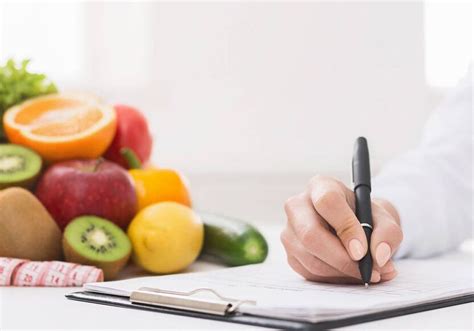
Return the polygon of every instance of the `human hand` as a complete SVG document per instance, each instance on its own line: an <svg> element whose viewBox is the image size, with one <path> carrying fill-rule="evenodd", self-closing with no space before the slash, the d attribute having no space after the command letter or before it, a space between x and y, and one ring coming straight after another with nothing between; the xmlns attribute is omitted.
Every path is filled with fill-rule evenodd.
<svg viewBox="0 0 474 331"><path fill-rule="evenodd" d="M289 199L285 204L285 210L288 222L281 234L281 240L285 248L290 266L298 273L308 280L332 283L361 283L361 277L357 262L367 253L368 245L364 231L355 215L355 199L353 191L337 180L329 177L315 176L310 182L306 191ZM397 272L391 258L403 239L398 213L388 201L372 199L373 230L371 240L370 249L374 262L371 283L391 280L396 276Z"/></svg>

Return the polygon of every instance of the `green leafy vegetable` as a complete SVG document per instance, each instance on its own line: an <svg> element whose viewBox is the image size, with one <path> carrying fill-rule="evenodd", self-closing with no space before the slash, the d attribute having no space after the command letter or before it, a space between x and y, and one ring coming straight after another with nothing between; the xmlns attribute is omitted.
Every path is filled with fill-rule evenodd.
<svg viewBox="0 0 474 331"><path fill-rule="evenodd" d="M3 128L3 122L2 120L4 112L9 108L27 99L41 95L57 92L57 87L43 74L31 73L26 69L30 61L28 60L23 60L19 66L10 58L4 66L0 66L0 141L6 140Z"/></svg>

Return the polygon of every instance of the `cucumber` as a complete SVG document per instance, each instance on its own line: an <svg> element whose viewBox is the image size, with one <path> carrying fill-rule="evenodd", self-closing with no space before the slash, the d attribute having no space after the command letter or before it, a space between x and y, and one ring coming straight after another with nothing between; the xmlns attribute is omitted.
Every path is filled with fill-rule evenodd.
<svg viewBox="0 0 474 331"><path fill-rule="evenodd" d="M202 255L210 257L220 262L230 266L238 266L263 262L266 258L268 254L268 245L262 234L253 226L245 222L227 217L203 212L198 212L204 224L205 235Z"/></svg>

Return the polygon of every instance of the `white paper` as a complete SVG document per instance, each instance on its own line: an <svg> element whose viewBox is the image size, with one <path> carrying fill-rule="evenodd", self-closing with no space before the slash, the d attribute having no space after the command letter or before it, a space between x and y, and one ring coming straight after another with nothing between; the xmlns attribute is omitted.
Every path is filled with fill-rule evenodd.
<svg viewBox="0 0 474 331"><path fill-rule="evenodd" d="M284 264L264 264L225 269L208 272L138 278L122 281L85 284L84 290L127 296L133 291L141 287L149 287L184 292L200 288L212 288L223 296L243 300L256 300L256 306L245 304L239 307L239 312L250 314L304 320L314 322L359 315L390 309L411 306L470 293L474 293L473 288L473 275L472 254L457 254L426 260L401 260L396 263L399 274L393 281L372 285L367 289L360 285L340 285L317 283L306 281L293 272Z"/></svg>

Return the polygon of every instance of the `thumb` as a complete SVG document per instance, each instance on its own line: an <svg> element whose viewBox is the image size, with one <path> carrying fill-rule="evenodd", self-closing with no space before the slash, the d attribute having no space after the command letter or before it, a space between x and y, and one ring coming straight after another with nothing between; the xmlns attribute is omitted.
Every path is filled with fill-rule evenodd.
<svg viewBox="0 0 474 331"><path fill-rule="evenodd" d="M354 194L349 190L345 191L337 182L325 182L318 185L313 188L311 196L315 209L335 231L337 235L352 259L356 262L366 255L368 247L367 240L363 229L346 199L346 194Z"/></svg>
<svg viewBox="0 0 474 331"><path fill-rule="evenodd" d="M334 227L337 235L345 247L349 254L353 260L357 261L361 259L366 255L368 248L367 238L363 229L359 221L355 215L349 207L341 209L341 215L340 219L343 220L340 224L336 224ZM344 217L344 213L346 213Z"/></svg>

